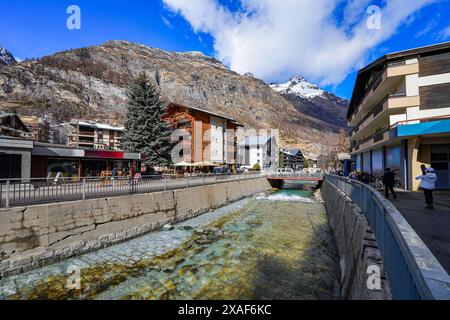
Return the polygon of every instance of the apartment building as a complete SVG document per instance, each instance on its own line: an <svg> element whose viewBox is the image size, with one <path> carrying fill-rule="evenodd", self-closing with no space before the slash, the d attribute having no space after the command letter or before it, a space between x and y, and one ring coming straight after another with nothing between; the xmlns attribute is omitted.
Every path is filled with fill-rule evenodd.
<svg viewBox="0 0 450 320"><path fill-rule="evenodd" d="M227 165L235 170L236 166L237 142L233 131L242 126L236 122L233 118L225 116L198 108L172 103L167 106L167 113L165 117L169 123L171 123L174 129L184 130L189 133L190 137L186 143L190 143L190 163L196 163L200 165L203 163L208 163L216 165ZM183 157L188 155L179 155Z"/></svg>
<svg viewBox="0 0 450 320"><path fill-rule="evenodd" d="M399 180L404 188L410 190L417 190L420 184L414 178L421 173L420 167L423 163L436 169L438 177L438 188L450 189L450 46L450 42L436 45L387 54L359 71L355 85L347 116L350 126L354 127L350 134L351 154L355 170L380 176L386 168L397 169Z"/></svg>
<svg viewBox="0 0 450 320"><path fill-rule="evenodd" d="M241 165L241 168L253 169L255 165L260 165L261 171L266 172L276 170L279 166L279 161L280 153L278 147L279 143L276 136L268 135L263 135L259 136L247 136L239 142L239 161Z"/></svg>
<svg viewBox="0 0 450 320"><path fill-rule="evenodd" d="M27 126L31 133L31 139L37 142L47 143L49 140L49 136L50 126L49 122L42 118L35 116L22 116L21 119L23 123Z"/></svg>
<svg viewBox="0 0 450 320"><path fill-rule="evenodd" d="M0 111L0 135L5 136L19 138L31 138L31 132L18 115L14 113L9 113Z"/></svg>
<svg viewBox="0 0 450 320"><path fill-rule="evenodd" d="M280 169L281 168L290 168L294 170L302 170L304 167L304 163L305 159L302 153L299 149L280 149L279 162Z"/></svg>
<svg viewBox="0 0 450 320"><path fill-rule="evenodd" d="M96 149L107 150L122 150L122 140L124 127L118 127L106 124L83 120L73 120L68 123L64 123L63 126L68 129L67 140L67 145L74 147L79 147Z"/></svg>

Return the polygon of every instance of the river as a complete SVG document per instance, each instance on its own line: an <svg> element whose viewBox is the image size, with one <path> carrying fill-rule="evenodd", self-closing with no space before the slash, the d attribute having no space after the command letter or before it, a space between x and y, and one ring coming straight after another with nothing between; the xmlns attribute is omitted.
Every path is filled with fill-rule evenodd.
<svg viewBox="0 0 450 320"><path fill-rule="evenodd" d="M339 284L340 280L339 261L335 244L323 205L316 201L313 190L303 188L283 190L259 194L174 226L174 230L158 231L132 240L19 275L0 280L0 299L203 299L339 299ZM74 266L80 270L80 289L67 289L67 283Z"/></svg>

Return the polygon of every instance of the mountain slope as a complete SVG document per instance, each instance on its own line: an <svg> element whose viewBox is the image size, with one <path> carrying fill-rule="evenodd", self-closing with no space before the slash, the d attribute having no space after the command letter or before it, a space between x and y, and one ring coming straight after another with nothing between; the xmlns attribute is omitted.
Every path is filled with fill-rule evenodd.
<svg viewBox="0 0 450 320"><path fill-rule="evenodd" d="M110 41L103 45L67 51L48 56L36 61L26 61L0 68L0 109L15 110L22 114L34 114L53 113L58 120L66 120L73 117L92 118L103 120L123 121L127 104L126 90L135 76L144 71L159 85L163 97L174 102L200 108L230 116L249 127L260 128L280 128L285 146L298 147L307 152L321 153L333 147L337 130L321 119L300 112L298 108L271 89L266 83L249 75L243 76L231 71L218 61L197 52L176 53L152 48L146 46L123 41Z"/></svg>
<svg viewBox="0 0 450 320"><path fill-rule="evenodd" d="M346 116L348 104L347 100L338 97L331 93L324 91L317 86L306 81L304 78L298 76L290 79L287 83L271 85L272 89L279 93L295 106L300 113L316 118L328 124L335 131L341 128L347 129L347 121Z"/></svg>
<svg viewBox="0 0 450 320"><path fill-rule="evenodd" d="M16 63L16 61L12 54L9 51L4 48L0 46L0 67Z"/></svg>

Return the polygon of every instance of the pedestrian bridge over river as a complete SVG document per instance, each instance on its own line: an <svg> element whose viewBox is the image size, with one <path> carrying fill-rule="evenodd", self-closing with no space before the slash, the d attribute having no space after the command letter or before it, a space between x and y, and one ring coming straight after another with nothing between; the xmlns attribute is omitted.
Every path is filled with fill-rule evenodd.
<svg viewBox="0 0 450 320"><path fill-rule="evenodd" d="M318 173L297 173L287 174L271 173L267 173L266 176L271 186L275 188L280 189L284 186L285 182L290 182L309 183L316 184L320 188L323 182L324 178L324 174Z"/></svg>

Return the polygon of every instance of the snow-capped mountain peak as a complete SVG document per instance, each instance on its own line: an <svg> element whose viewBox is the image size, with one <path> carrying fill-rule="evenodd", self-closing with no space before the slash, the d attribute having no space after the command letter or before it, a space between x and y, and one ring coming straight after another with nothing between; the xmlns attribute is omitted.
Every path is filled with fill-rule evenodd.
<svg viewBox="0 0 450 320"><path fill-rule="evenodd" d="M277 84L271 85L272 89L282 94L295 94L303 97L308 99L323 95L324 91L322 90L316 85L310 83L300 76L294 76L288 82L281 84Z"/></svg>
<svg viewBox="0 0 450 320"><path fill-rule="evenodd" d="M16 62L16 61L13 56L9 51L4 48L0 46L0 66L2 66L12 64Z"/></svg>

